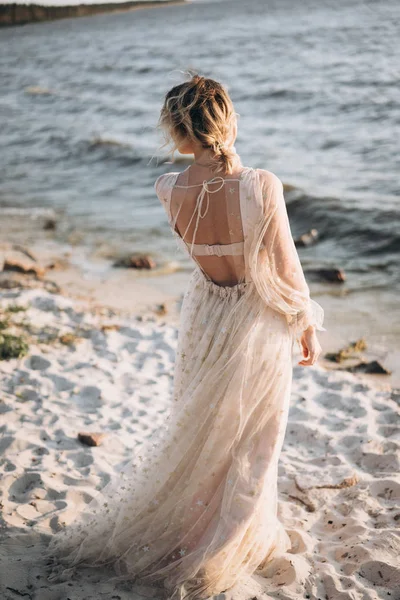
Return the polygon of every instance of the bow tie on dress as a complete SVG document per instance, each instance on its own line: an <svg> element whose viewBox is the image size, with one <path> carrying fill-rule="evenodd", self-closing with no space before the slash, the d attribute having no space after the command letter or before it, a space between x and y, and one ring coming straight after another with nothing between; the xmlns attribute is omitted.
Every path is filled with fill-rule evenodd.
<svg viewBox="0 0 400 600"><path fill-rule="evenodd" d="M190 249L190 254L193 255L193 247L195 243L195 238L197 231L199 223L200 218L204 218L207 213L209 206L209 194L217 192L221 190L225 182L224 178L220 176L216 176L210 180L204 180L202 184L202 189L197 198L195 208L191 218L185 231L182 237L184 238L189 228L195 214L197 210L196 222ZM218 188L213 190L209 189L209 185L217 183L219 182L221 183ZM207 203L204 212L202 212L204 199L207 196ZM190 187L196 187L194 186L187 186Z"/></svg>

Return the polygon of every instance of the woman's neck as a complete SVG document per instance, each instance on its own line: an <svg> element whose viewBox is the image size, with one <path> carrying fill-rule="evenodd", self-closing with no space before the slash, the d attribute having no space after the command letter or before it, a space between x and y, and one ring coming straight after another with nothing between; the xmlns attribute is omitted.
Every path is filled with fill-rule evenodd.
<svg viewBox="0 0 400 600"><path fill-rule="evenodd" d="M201 148L199 149L195 149L193 155L194 153L194 162L196 162L196 164L203 163L207 163L207 162L216 160L212 151L208 149Z"/></svg>
<svg viewBox="0 0 400 600"><path fill-rule="evenodd" d="M194 159L193 164L197 165L197 166L205 168L209 168L210 164L219 160L214 156L213 152L208 149L201 149L199 150L195 150L193 154L194 154ZM230 148L234 151L235 155L236 166L241 166L240 156L236 152L234 147Z"/></svg>

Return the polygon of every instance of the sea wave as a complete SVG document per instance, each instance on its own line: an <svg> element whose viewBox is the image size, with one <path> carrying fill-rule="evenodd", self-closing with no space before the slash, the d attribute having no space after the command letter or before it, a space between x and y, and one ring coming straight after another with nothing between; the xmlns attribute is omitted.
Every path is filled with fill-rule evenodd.
<svg viewBox="0 0 400 600"><path fill-rule="evenodd" d="M355 254L349 253L355 250L358 257L370 257L378 255L386 256L388 262L392 255L400 253L400 233L397 225L400 219L400 211L393 209L382 210L381 207L372 208L348 206L345 200L329 197L319 197L311 196L299 190L293 189L286 194L288 213L291 221L299 234L315 227L318 231L320 243L327 240L334 241L338 253L353 258Z"/></svg>
<svg viewBox="0 0 400 600"><path fill-rule="evenodd" d="M45 207L26 207L4 206L0 206L0 215L3 217L27 217L35 219L38 218L55 218L57 214L55 210L51 208Z"/></svg>

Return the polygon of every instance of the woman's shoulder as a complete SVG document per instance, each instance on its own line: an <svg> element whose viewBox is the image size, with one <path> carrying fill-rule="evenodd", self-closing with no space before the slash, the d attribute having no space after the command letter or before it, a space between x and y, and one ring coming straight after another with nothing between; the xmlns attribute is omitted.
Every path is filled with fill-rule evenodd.
<svg viewBox="0 0 400 600"><path fill-rule="evenodd" d="M158 196L164 195L167 190L172 186L180 172L170 172L162 174L155 180L154 187Z"/></svg>
<svg viewBox="0 0 400 600"><path fill-rule="evenodd" d="M283 186L283 184L279 177L273 172L269 170L265 169L258 168L254 169L258 176L260 183L264 186L268 187L272 185L279 187Z"/></svg>
<svg viewBox="0 0 400 600"><path fill-rule="evenodd" d="M157 183L162 183L170 181L176 178L179 174L179 172L167 172L169 173L164 173L157 177L156 181L155 182L155 186Z"/></svg>

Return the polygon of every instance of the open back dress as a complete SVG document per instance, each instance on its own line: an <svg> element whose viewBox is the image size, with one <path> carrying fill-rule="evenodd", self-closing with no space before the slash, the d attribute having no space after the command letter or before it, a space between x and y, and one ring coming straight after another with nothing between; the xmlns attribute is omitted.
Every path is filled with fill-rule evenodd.
<svg viewBox="0 0 400 600"><path fill-rule="evenodd" d="M230 588L244 576L261 571L269 560L290 549L290 539L277 515L277 467L286 427L292 379L292 344L310 324L323 331L323 310L310 296L290 229L281 181L271 171L242 167L232 174L201 180L201 170L193 171L189 166L185 171L160 175L154 188L165 209L173 232L178 242L194 261L194 270L189 279L181 310L171 409L165 417L164 428L148 438L117 477L103 488L76 521L54 536L48 551L63 565L62 574L67 574L78 565L113 565L118 578L162 587L168 598L192 600L209 597Z"/></svg>

